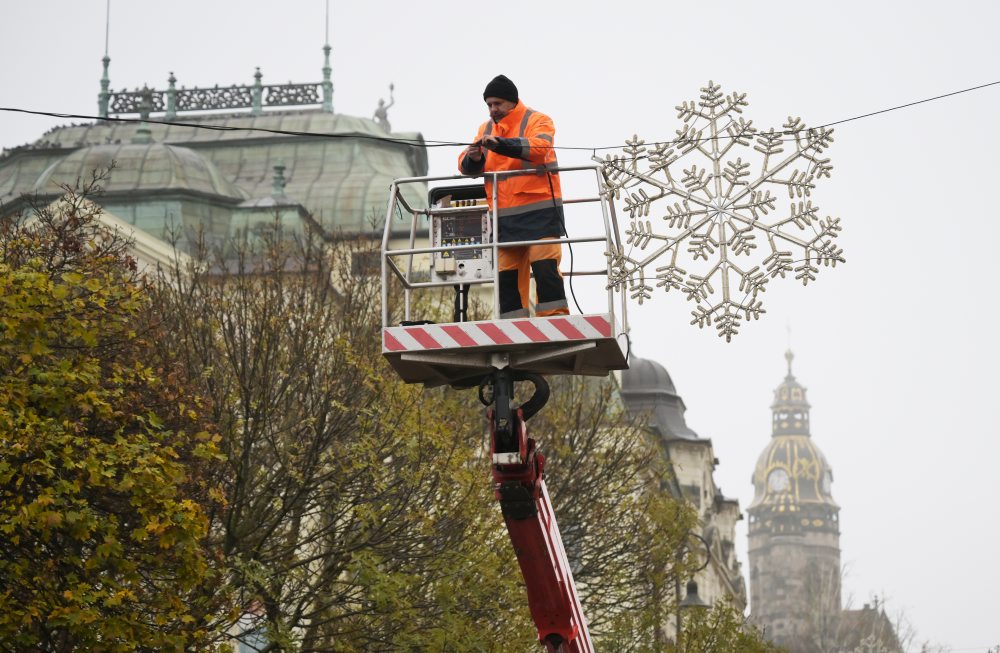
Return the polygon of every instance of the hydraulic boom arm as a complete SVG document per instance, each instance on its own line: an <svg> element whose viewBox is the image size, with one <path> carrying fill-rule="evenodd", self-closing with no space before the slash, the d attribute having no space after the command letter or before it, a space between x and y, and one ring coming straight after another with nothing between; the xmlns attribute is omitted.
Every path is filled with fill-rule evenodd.
<svg viewBox="0 0 1000 653"><path fill-rule="evenodd" d="M480 398L486 405L493 404L487 411L491 435L492 470L494 489L526 586L530 610L541 641L549 653L592 653L593 647L543 476L545 458L537 450L533 439L528 438L525 422L548 402L549 386L540 375L513 372L502 368L486 379L480 390ZM535 395L519 409L512 409L514 380L526 380L535 384ZM492 401L488 401L483 391L490 384L493 389Z"/></svg>

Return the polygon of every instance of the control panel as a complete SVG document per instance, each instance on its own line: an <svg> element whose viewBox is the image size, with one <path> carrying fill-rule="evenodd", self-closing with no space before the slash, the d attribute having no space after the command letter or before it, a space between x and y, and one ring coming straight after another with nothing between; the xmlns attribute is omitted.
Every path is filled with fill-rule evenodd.
<svg viewBox="0 0 1000 653"><path fill-rule="evenodd" d="M492 279L493 251L489 246L493 241L488 209L484 198L454 199L449 194L437 199L431 209L431 243L433 247L487 245L486 247L434 252L431 269L432 278L437 281L450 281L460 284L466 281Z"/></svg>

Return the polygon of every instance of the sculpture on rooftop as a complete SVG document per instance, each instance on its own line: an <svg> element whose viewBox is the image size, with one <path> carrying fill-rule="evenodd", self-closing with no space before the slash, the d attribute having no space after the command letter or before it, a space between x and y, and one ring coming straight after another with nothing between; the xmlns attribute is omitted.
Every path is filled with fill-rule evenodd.
<svg viewBox="0 0 1000 653"><path fill-rule="evenodd" d="M816 279L820 266L832 266L846 261L836 239L841 229L840 218L821 217L811 195L818 179L829 177L833 167L823 153L833 140L830 127L807 128L801 119L789 117L781 129L760 130L740 115L748 104L745 93L723 94L719 85L710 80L697 101L686 101L675 108L683 124L671 141L648 143L637 136L627 140L621 152L594 159L601 162L607 198L622 201L630 222L624 234L628 237L622 251L608 252L612 271L608 286L627 292L640 303L651 298L654 287L677 291L695 303L691 323L701 328L711 325L729 342L744 320L757 319L765 312L760 296L772 279L791 275L805 286ZM779 197L771 191L788 193L787 210L779 209Z"/></svg>
<svg viewBox="0 0 1000 653"><path fill-rule="evenodd" d="M394 84L390 83L389 87L390 95L390 101L388 105L386 105L384 99L380 98L378 102L378 106L375 111L373 117L376 123L380 125L386 132L391 132L391 125L388 119L388 110L394 103L394 98L393 94L394 88Z"/></svg>

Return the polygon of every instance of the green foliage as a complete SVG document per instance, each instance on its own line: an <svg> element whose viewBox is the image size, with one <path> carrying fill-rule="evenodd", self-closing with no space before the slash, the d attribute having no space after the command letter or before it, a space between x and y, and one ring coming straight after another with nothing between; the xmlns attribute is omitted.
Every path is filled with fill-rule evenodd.
<svg viewBox="0 0 1000 653"><path fill-rule="evenodd" d="M181 359L212 405L211 421L219 426L228 469L219 478L229 507L211 525L234 572L231 581L254 628L264 631L272 650L325 651L530 651L536 641L518 571L491 488L485 449L483 409L470 394L403 385L381 357L378 282L350 275L351 255L371 245L357 242L322 243L307 234L297 241L264 235L257 245L205 260L189 270L179 270L155 292L159 312L170 325L160 347Z"/></svg>
<svg viewBox="0 0 1000 653"><path fill-rule="evenodd" d="M216 461L216 440L199 421L197 402L183 391L176 379L161 376L145 362L154 333L141 333L149 301L123 238L100 227L99 208L84 199L84 193L71 192L55 206L38 208L28 222L0 221L0 640L12 649L121 651L186 649L207 644L218 605L212 589L217 565L206 545L208 521L203 505L208 501L201 473Z"/></svg>
<svg viewBox="0 0 1000 653"><path fill-rule="evenodd" d="M685 609L683 617L683 634L680 647L674 646L666 650L688 653L707 653L722 652L745 653L781 653L782 649L771 644L764 639L760 630L747 624L744 616L730 604L722 601L707 609Z"/></svg>
<svg viewBox="0 0 1000 653"><path fill-rule="evenodd" d="M667 490L668 467L641 422L627 414L616 396L611 379L551 378L552 401L529 425L547 459L546 474L563 535L596 646L601 650L631 651L648 650L659 641L658 631L671 609L673 579L691 563L674 555L697 520L689 505L678 501Z"/></svg>
<svg viewBox="0 0 1000 653"><path fill-rule="evenodd" d="M178 269L152 292L165 327L159 357L175 356L210 407L209 419L220 428L227 469L215 477L225 497L225 510L210 512L211 530L232 572L229 580L251 629L263 633L274 651L538 651L520 573L490 486L483 410L471 394L403 385L381 357L378 282L351 274L351 257L371 245L361 242L321 242L308 232L295 241L273 232L255 244L216 255L206 252L189 270ZM675 579L688 577L698 560L676 554L698 522L692 508L669 493L669 468L643 425L625 414L610 380L554 379L553 402L529 425L548 460L547 478L592 631L600 650L659 651L669 646L663 627L675 612Z"/></svg>
<svg viewBox="0 0 1000 653"><path fill-rule="evenodd" d="M403 385L381 357L378 279L352 276L351 257L374 247L367 241L321 241L309 232L297 239L282 238L276 229L254 245L217 255L206 255L188 270L177 270L155 290L157 309L169 325L159 346L183 361L199 392L210 398L211 421L219 426L228 468L219 477L228 509L211 522L233 574L230 579L253 629L264 633L273 651L539 651L520 574L490 484L483 410L471 393ZM669 493L669 466L642 424L625 414L611 380L553 379L553 401L528 425L547 459L546 477L598 651L661 651L670 646L663 627L675 612L675 580L688 577L698 562L693 555L677 556L698 521L692 508ZM722 650L742 640L734 633L717 642ZM416 313L431 316L434 305L416 308Z"/></svg>
<svg viewBox="0 0 1000 653"><path fill-rule="evenodd" d="M378 282L351 275L351 255L373 246L365 242L320 242L308 232L297 241L264 232L254 247L232 249L146 285L120 236L101 230L95 207L73 192L55 209L41 209L30 226L0 222L0 643L15 650L203 650L222 640L241 614L240 627L264 635L267 651L539 651L518 568L492 492L482 408L471 394L402 384L380 356ZM623 412L611 380L553 379L553 402L528 425L547 459L546 477L598 651L673 651L663 628L675 611L675 582L688 577L699 560L677 554L698 522L692 508L670 494L668 466L643 426ZM682 651L770 651L731 606L721 605L685 621Z"/></svg>

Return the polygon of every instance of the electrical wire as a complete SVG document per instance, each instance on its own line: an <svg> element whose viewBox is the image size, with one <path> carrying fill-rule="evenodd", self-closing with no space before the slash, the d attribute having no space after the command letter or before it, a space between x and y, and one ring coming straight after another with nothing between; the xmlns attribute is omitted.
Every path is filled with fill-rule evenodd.
<svg viewBox="0 0 1000 653"><path fill-rule="evenodd" d="M983 84L903 104L862 114L855 116L826 123L806 129L808 130L817 131L827 130L835 126L902 109L994 86L1000 85L1000 80ZM577 147L559 146L555 149L580 150L586 150L593 151L611 149L620 149L622 146L584 147ZM798 132L791 130L774 131L774 135L793 136ZM644 145L663 145L672 143L674 141L657 141L659 142L644 143ZM698 139L692 139L685 141L697 143L709 141L712 137ZM716 138L724 139L737 137L719 134Z"/></svg>
<svg viewBox="0 0 1000 653"><path fill-rule="evenodd" d="M1000 85L1000 81L996 81L932 97L919 100L888 108L871 112L821 125L819 128L828 128L833 126L866 118L906 108L977 90L997 85Z"/></svg>
<svg viewBox="0 0 1000 653"><path fill-rule="evenodd" d="M144 118L103 117L99 116L32 110L14 107L0 107L0 112L17 113L67 119L91 120L101 122L142 123L220 131L244 131L303 137L334 138L354 138L429 148L444 147L467 147L469 142L396 137L357 133L327 133L276 129L248 126L215 125ZM835 126L979 90L1000 85L999 80L858 115L822 124L808 129L815 130L828 130ZM597 151L621 149L622 145L600 146L553 146L552 149L570 151ZM779 136L795 136L797 132L789 130L773 132ZM657 141L643 144L651 146L670 144L674 141ZM689 139L685 142L708 142L712 137L697 139ZM719 134L717 139L736 138L736 136Z"/></svg>
<svg viewBox="0 0 1000 653"><path fill-rule="evenodd" d="M291 136L329 138L356 138L391 143L425 147L438 147L467 146L467 143L444 141L435 141L412 138L390 137L359 133L327 133L276 129L248 126L217 125L143 118L102 117L98 116L40 111L9 107L0 107L0 111L69 119L93 120L100 122L141 123L210 130L211 131L238 131L257 132Z"/></svg>

